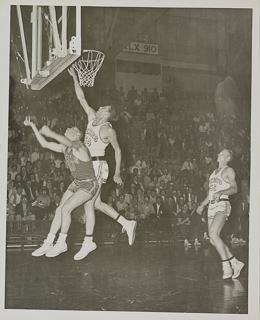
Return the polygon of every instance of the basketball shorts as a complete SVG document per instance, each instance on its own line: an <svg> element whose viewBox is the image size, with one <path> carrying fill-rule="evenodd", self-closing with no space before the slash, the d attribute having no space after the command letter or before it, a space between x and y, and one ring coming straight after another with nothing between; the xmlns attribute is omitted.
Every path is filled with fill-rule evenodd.
<svg viewBox="0 0 260 320"><path fill-rule="evenodd" d="M208 217L209 219L213 219L218 211L225 215L227 221L231 211L231 206L229 201L221 201L213 204L209 204L208 211Z"/></svg>
<svg viewBox="0 0 260 320"><path fill-rule="evenodd" d="M109 174L109 170L107 162L104 160L97 160L93 161L93 166L96 178L99 180L101 179L102 183L106 183Z"/></svg>
<svg viewBox="0 0 260 320"><path fill-rule="evenodd" d="M69 185L68 190L74 193L75 193L80 190L82 190L88 193L93 197L98 189L98 184L97 180L88 179L86 180L80 180L76 179Z"/></svg>

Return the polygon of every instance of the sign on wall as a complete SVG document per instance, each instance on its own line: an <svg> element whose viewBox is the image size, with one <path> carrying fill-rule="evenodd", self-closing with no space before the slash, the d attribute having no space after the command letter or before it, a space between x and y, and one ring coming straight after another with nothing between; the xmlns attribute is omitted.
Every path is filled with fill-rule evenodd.
<svg viewBox="0 0 260 320"><path fill-rule="evenodd" d="M136 53L151 54L157 55L158 53L158 45L145 43L135 42L131 42L123 51Z"/></svg>

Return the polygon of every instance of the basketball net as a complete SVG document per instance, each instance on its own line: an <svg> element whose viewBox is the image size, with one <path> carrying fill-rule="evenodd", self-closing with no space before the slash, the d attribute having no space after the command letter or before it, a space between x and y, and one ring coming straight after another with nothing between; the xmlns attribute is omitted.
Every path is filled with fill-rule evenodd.
<svg viewBox="0 0 260 320"><path fill-rule="evenodd" d="M78 61L73 64L74 69L77 71L79 80L79 85L85 87L85 86L89 87L93 87L94 83L95 77L97 73L101 67L105 56L104 53L98 51L92 50L84 50L81 57Z"/></svg>

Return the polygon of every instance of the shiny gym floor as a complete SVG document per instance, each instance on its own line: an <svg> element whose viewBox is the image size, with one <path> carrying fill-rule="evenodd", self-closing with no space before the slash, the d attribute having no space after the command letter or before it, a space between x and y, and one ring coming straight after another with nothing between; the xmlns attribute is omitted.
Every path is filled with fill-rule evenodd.
<svg viewBox="0 0 260 320"><path fill-rule="evenodd" d="M204 313L248 314L248 245L233 247L233 252L239 260L246 263L238 279L222 280L221 262L214 248L207 242L203 242L201 248L196 248L192 245L189 249L185 249L181 241L168 243L138 241L131 247L126 243L117 243L110 245L101 245L84 259L80 261L74 261L73 257L80 247L71 246L68 251L55 258L39 257L31 257L32 250L6 250L6 280L5 309L63 310L122 311Z"/></svg>

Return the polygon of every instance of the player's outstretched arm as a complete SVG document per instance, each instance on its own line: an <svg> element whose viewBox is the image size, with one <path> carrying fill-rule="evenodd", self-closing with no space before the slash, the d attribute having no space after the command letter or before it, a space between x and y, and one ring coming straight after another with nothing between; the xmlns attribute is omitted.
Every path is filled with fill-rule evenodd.
<svg viewBox="0 0 260 320"><path fill-rule="evenodd" d="M78 80L77 75L73 67L70 67L68 70L69 73L72 77L73 78L75 91L77 98L82 106L88 117L88 121L90 121L94 119L95 117L95 110L89 106L89 105L86 99L83 91L79 84Z"/></svg>
<svg viewBox="0 0 260 320"><path fill-rule="evenodd" d="M57 133L53 131L47 126L44 125L39 131L41 134L47 137L51 138L68 147L70 147L72 144L70 140L68 139L63 135Z"/></svg>
<svg viewBox="0 0 260 320"><path fill-rule="evenodd" d="M63 153L65 150L66 146L52 142L48 142L42 135L39 131L36 126L30 119L30 117L26 117L24 124L26 126L31 126L31 127L33 130L38 141L43 148L46 148L56 152Z"/></svg>

